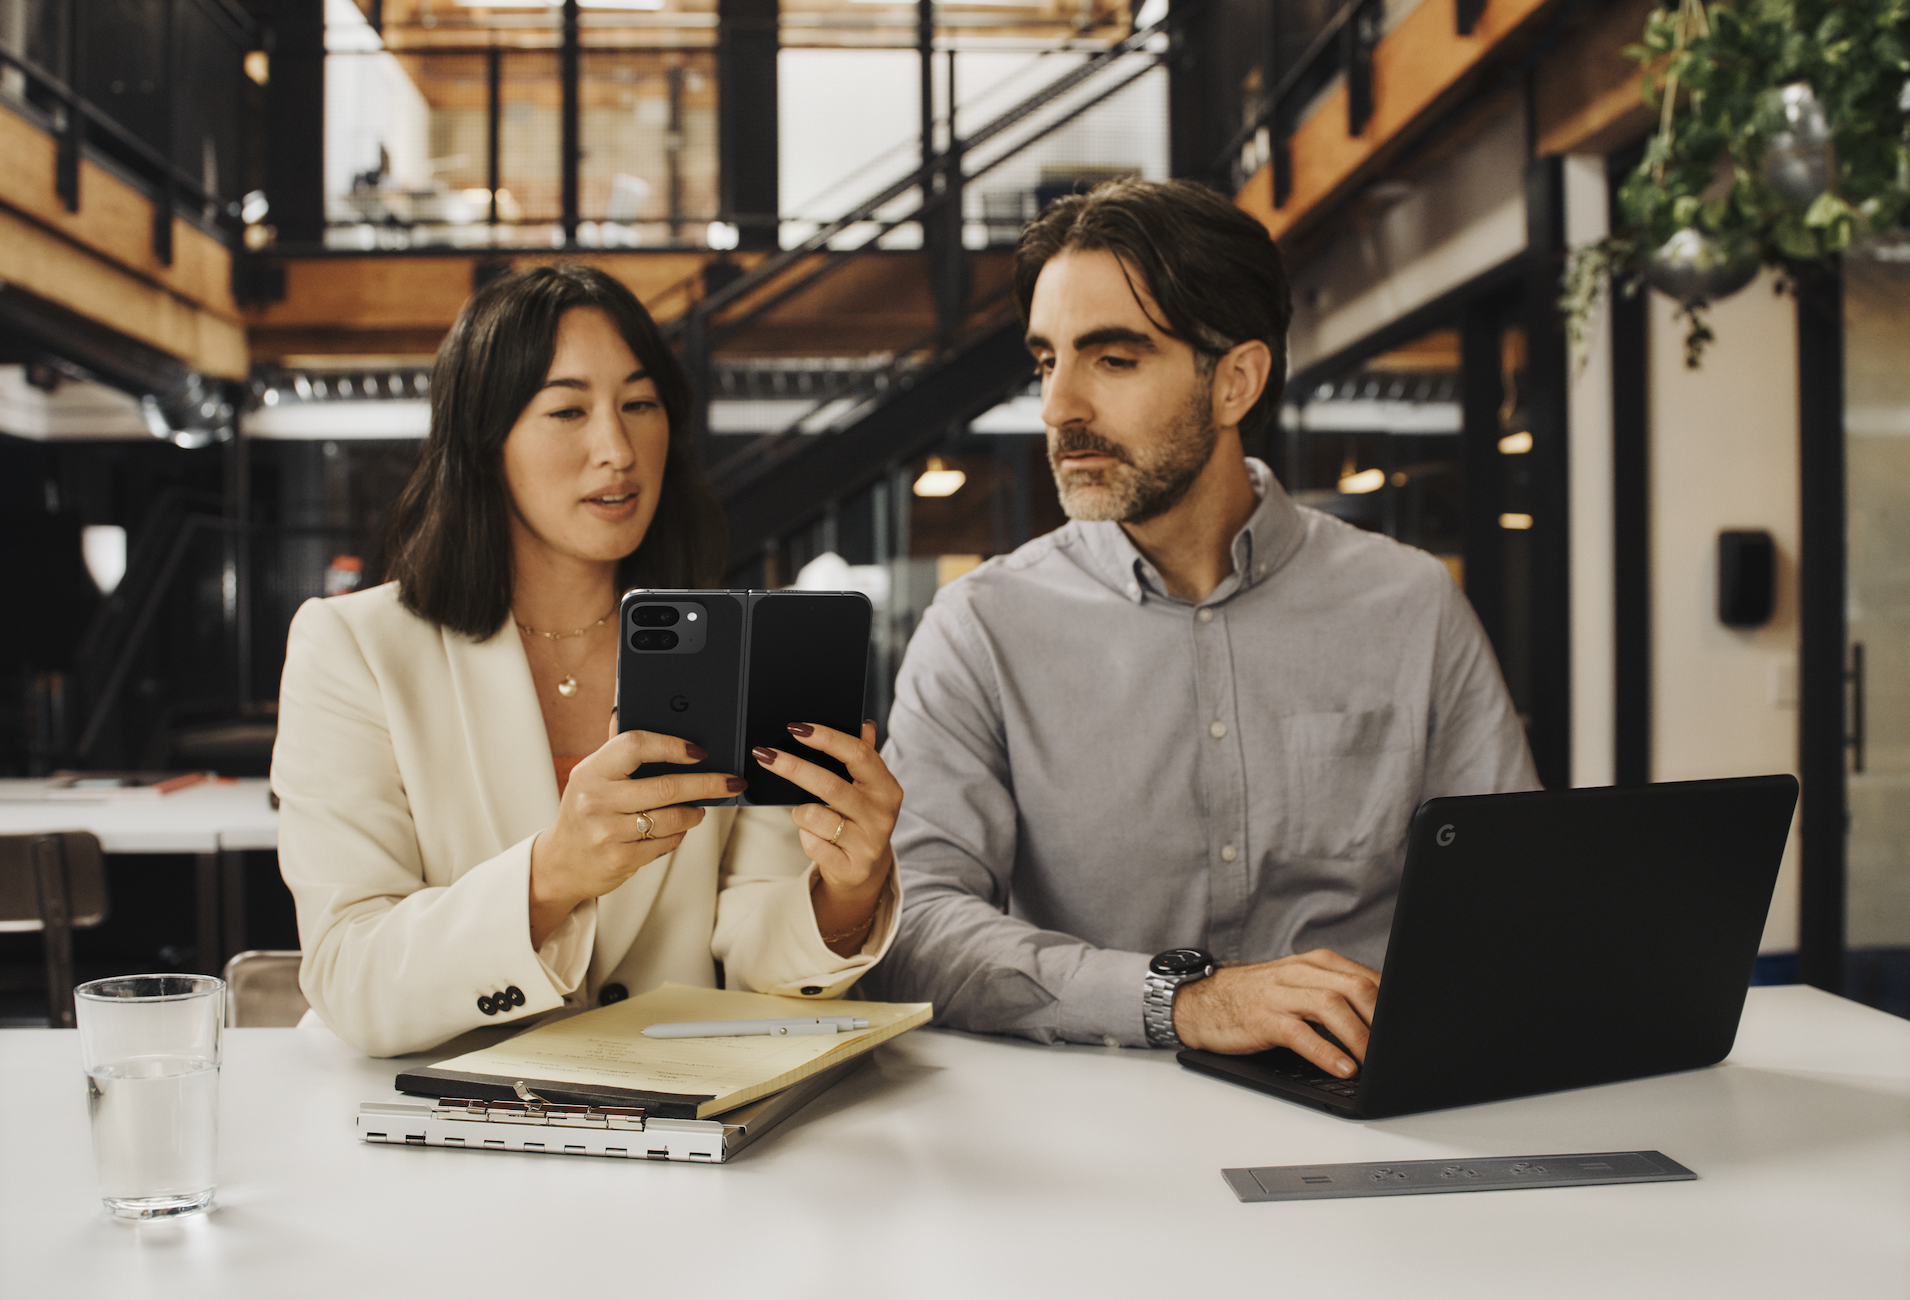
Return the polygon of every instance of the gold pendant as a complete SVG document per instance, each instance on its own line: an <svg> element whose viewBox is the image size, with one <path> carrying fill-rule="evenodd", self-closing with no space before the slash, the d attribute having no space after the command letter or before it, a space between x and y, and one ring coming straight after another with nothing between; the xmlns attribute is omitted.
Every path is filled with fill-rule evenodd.
<svg viewBox="0 0 1910 1300"><path fill-rule="evenodd" d="M568 675L556 685L560 695L566 698L574 697L579 689L578 684L573 677Z"/></svg>

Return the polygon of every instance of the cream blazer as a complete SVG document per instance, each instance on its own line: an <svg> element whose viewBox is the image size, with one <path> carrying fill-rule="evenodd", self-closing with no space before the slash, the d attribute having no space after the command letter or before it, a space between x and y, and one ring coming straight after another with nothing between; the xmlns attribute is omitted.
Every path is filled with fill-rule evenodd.
<svg viewBox="0 0 1910 1300"><path fill-rule="evenodd" d="M296 906L302 950L301 987L319 1017L340 1036L372 1056L424 1051L470 1029L523 1021L561 1007L596 1005L609 984L635 995L666 981L715 988L719 961L727 987L822 999L840 997L887 950L901 909L893 877L863 952L842 959L821 942L809 897L815 874L784 808L713 808L676 851L646 866L614 892L580 906L537 951L529 940L528 885L531 841L558 816L559 798L549 742L520 638L500 633L478 642L420 619L400 606L393 583L358 593L304 603L290 627L271 780L280 806L279 858Z"/></svg>

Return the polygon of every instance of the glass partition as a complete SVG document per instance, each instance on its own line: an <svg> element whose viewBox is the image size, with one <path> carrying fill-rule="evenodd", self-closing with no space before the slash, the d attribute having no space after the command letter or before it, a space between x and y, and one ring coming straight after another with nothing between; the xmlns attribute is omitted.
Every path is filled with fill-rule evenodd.
<svg viewBox="0 0 1910 1300"><path fill-rule="evenodd" d="M1847 656L1849 700L1846 993L1862 1001L1910 1015L1910 364L1910 244L1891 244L1850 256L1845 263L1845 381L1847 541Z"/></svg>

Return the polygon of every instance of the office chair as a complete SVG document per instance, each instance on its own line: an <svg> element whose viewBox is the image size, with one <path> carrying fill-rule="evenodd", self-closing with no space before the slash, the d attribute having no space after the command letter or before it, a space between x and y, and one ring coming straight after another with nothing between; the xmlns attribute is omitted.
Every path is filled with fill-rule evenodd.
<svg viewBox="0 0 1910 1300"><path fill-rule="evenodd" d="M227 985L226 1027L295 1027L310 1006L298 984L301 953L295 950L250 950L234 955L224 966L223 977Z"/></svg>
<svg viewBox="0 0 1910 1300"><path fill-rule="evenodd" d="M107 914L107 893L100 842L90 831L0 835L0 931L41 931L48 989L49 1026L70 1029L76 1024L71 930L99 925Z"/></svg>

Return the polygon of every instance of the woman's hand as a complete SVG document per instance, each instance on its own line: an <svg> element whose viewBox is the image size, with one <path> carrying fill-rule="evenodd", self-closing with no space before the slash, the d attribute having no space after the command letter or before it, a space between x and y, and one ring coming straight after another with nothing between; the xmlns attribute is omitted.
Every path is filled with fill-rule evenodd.
<svg viewBox="0 0 1910 1300"><path fill-rule="evenodd" d="M787 727L794 739L843 763L852 778L847 782L824 768L794 755L760 746L751 755L765 767L819 798L822 803L799 806L790 812L805 851L819 868L819 880L811 894L821 937L838 956L852 956L866 943L881 893L895 866L890 841L904 793L875 749L875 723L865 722L859 739L823 726L797 723Z"/></svg>
<svg viewBox="0 0 1910 1300"><path fill-rule="evenodd" d="M703 808L679 806L689 800L724 799L746 788L743 778L722 774L674 774L632 781L627 775L645 762L694 763L707 758L707 751L677 738L638 731L618 733L613 711L608 743L576 765L568 780L555 824L539 834L532 847L529 891L531 944L536 950L581 902L610 893L649 863L673 851L704 816Z"/></svg>

